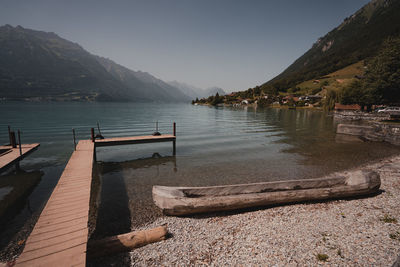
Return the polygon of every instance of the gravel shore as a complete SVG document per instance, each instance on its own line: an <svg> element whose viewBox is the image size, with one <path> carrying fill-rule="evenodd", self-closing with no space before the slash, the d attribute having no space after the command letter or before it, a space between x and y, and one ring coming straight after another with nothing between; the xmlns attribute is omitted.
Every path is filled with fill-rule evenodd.
<svg viewBox="0 0 400 267"><path fill-rule="evenodd" d="M375 196L357 199L331 201L319 203L307 203L275 207L238 213L225 213L211 214L193 217L162 217L141 229L151 228L167 223L172 237L164 241L137 249L130 253L133 266L181 266L206 265L219 266L234 265L313 266L317 265L336 266L390 266L395 262L400 251L400 155L361 167L376 170L382 178L381 193Z"/></svg>

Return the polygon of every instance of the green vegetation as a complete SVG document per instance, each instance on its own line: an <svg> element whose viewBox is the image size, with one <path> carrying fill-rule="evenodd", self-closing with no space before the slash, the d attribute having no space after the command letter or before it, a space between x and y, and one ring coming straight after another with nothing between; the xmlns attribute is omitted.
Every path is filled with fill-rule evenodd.
<svg viewBox="0 0 400 267"><path fill-rule="evenodd" d="M399 240L400 242L400 232L398 231L394 233L391 233L390 232L389 237L394 240Z"/></svg>
<svg viewBox="0 0 400 267"><path fill-rule="evenodd" d="M400 37L390 37L383 44L377 55L365 61L360 61L344 68L336 71L318 79L309 80L298 84L286 90L288 92L279 92L271 87L262 87L256 86L245 91L237 92L224 96L211 96L208 98L194 101L193 103L207 103L212 105L216 105L221 103L230 104L240 103L244 100L248 103L253 103L257 101L257 105L261 107L271 106L274 102L291 107L318 106L322 103L320 101L324 96L323 105L325 110L333 110L335 103L348 104L357 104L370 110L372 105L381 104L388 105L400 103Z"/></svg>
<svg viewBox="0 0 400 267"><path fill-rule="evenodd" d="M210 96L207 98L203 98L199 100L197 97L196 100L192 100L192 104L198 103L203 104L209 104L215 106L224 102L225 97L224 96L220 96L218 92L217 92L215 96Z"/></svg>
<svg viewBox="0 0 400 267"><path fill-rule="evenodd" d="M383 218L380 218L381 221L387 223L392 223L396 224L397 223L397 219L387 214L385 214Z"/></svg>
<svg viewBox="0 0 400 267"><path fill-rule="evenodd" d="M358 104L362 107L367 107L368 111L375 104L387 104L385 105L398 104L400 101L400 37L396 38L390 38L385 41L376 56L368 60L365 73L363 79L356 79L345 85L335 90L328 90L326 96L325 105L326 109L332 109L335 102L339 102L343 104Z"/></svg>
<svg viewBox="0 0 400 267"><path fill-rule="evenodd" d="M375 55L383 40L395 35L399 35L400 15L400 2L393 0L378 0L369 3L350 17L345 19L343 23L320 39L302 56L298 59L283 72L279 75L261 86L263 90L271 86L281 92L288 92L289 89L304 81L315 79L323 80L324 76L335 71Z"/></svg>
<svg viewBox="0 0 400 267"><path fill-rule="evenodd" d="M326 97L324 103L324 108L326 111L334 109L335 103L339 102L340 98L340 92L336 91L338 90L329 89L326 93Z"/></svg>
<svg viewBox="0 0 400 267"><path fill-rule="evenodd" d="M400 2L393 0L377 0L369 3L350 17L345 19L343 23L316 42L311 49L298 59L281 74L270 81L259 86L224 96L223 103L228 104L240 104L257 102L257 105L263 107L268 106L285 105L289 107L318 107L323 105L325 110L333 110L335 103L348 104L357 104L368 109L377 104L389 105L400 103L400 38L396 38L400 32ZM198 101L210 104L216 99L202 99Z"/></svg>
<svg viewBox="0 0 400 267"><path fill-rule="evenodd" d="M223 99L224 99L221 95L220 97L218 91L214 97L213 96L209 97L212 99L209 99L210 104L214 106L218 105L219 104L223 103Z"/></svg>
<svg viewBox="0 0 400 267"><path fill-rule="evenodd" d="M316 254L318 255L316 256L319 261L324 261L325 263L328 259L330 257L326 254L323 254L319 253L320 254Z"/></svg>
<svg viewBox="0 0 400 267"><path fill-rule="evenodd" d="M385 41L382 48L377 56L373 58L368 64L368 68L366 72L364 86L365 91L363 95L374 99L375 103L384 104L390 104L400 102L400 37L397 38L390 38Z"/></svg>
<svg viewBox="0 0 400 267"><path fill-rule="evenodd" d="M357 103L367 106L378 103L389 104L388 99L395 100L399 98L393 85L391 90L379 87L388 83L394 85L398 79L394 76L386 75L390 64L384 69L379 69L381 62L391 62L383 59L387 53L382 51L377 58L371 60L377 53L384 40L394 36L398 36L400 32L400 2L393 0L377 0L370 2L350 17L345 19L342 24L318 40L304 55L299 58L282 73L268 82L241 92L236 92L234 96L227 97L225 101L229 103L239 99L259 99L263 96L283 98L287 96L295 97L313 95L327 96L324 107L331 110L336 102L349 103ZM269 101L262 100L262 106L270 105Z"/></svg>

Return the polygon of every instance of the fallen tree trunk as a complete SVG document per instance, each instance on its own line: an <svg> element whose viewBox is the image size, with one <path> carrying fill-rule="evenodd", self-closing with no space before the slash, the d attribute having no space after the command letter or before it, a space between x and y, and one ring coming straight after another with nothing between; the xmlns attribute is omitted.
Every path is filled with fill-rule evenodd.
<svg viewBox="0 0 400 267"><path fill-rule="evenodd" d="M378 192L381 183L379 174L373 171L363 170L347 172L339 174L333 174L327 177L316 179L295 180L246 184L200 187L181 187L153 186L153 199L156 205L167 215L181 216L190 214L231 210L280 204L285 204L306 201L317 201L366 195Z"/></svg>
<svg viewBox="0 0 400 267"><path fill-rule="evenodd" d="M124 252L129 251L135 248L141 247L148 244L165 240L168 232L167 225L163 225L152 229L137 231L132 232L115 236L109 237L102 239L89 241L87 247L87 256L90 258L102 256Z"/></svg>

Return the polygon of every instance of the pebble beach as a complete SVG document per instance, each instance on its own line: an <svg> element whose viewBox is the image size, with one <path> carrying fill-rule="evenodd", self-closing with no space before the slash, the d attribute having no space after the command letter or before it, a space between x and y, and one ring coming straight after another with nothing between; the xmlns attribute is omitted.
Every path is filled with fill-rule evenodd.
<svg viewBox="0 0 400 267"><path fill-rule="evenodd" d="M245 211L238 213L221 213L201 215L190 217L162 217L140 229L152 228L167 223L171 237L166 240L137 249L130 253L132 266L241 266L245 265L286 266L392 266L400 254L400 155L363 166L356 169L371 169L377 171L381 178L381 190L379 194L363 198L329 201L318 203L305 203Z"/></svg>

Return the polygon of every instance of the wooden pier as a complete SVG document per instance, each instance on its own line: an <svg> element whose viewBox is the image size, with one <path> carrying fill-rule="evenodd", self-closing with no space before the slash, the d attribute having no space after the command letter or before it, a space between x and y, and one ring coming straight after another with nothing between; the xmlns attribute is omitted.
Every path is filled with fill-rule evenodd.
<svg viewBox="0 0 400 267"><path fill-rule="evenodd" d="M34 144L23 144L20 146L14 147L10 145L8 146L0 146L0 158L0 173L14 164L18 163L18 162L37 149L40 145L41 144L36 143Z"/></svg>
<svg viewBox="0 0 400 267"><path fill-rule="evenodd" d="M88 223L89 217L90 195L94 160L96 147L132 144L173 141L173 153L176 153L175 144L176 139L175 132L175 123L174 125L174 135L143 136L129 137L122 137L97 140L83 140L78 143L59 181L50 197L26 243L24 250L16 262L16 266L85 266L88 237Z"/></svg>
<svg viewBox="0 0 400 267"><path fill-rule="evenodd" d="M48 201L27 241L23 252L17 260L17 266L85 266L86 258L86 248L88 236L88 227L90 194L94 149L94 143L89 140L84 140L79 142Z"/></svg>
<svg viewBox="0 0 400 267"><path fill-rule="evenodd" d="M164 142L175 141L176 137L173 135L161 135L159 136L143 136L125 137L109 138L105 139L101 139L95 140L95 147L112 146L120 145L137 144L147 143Z"/></svg>

